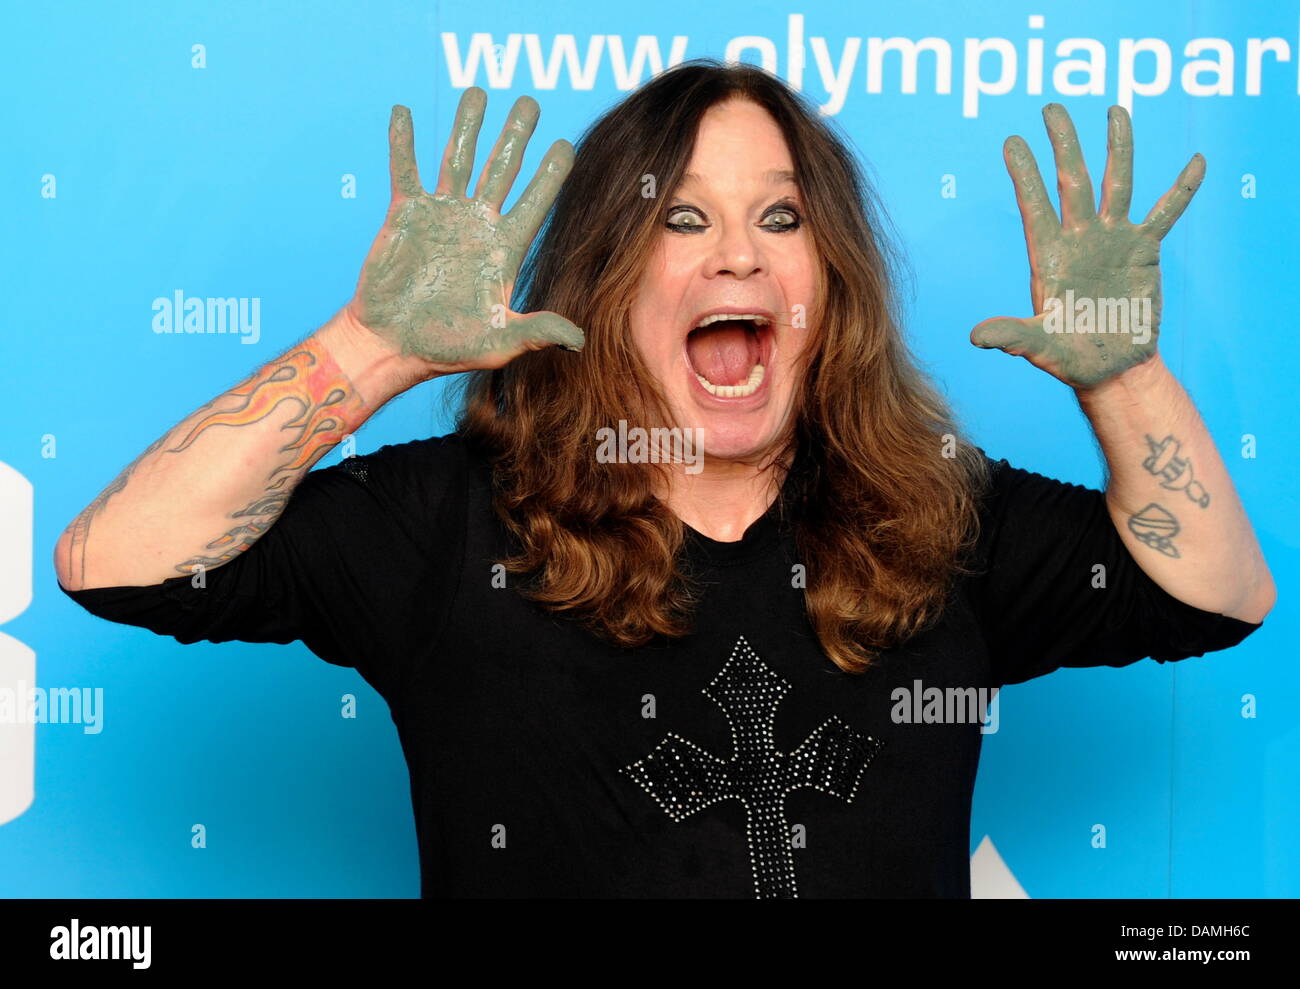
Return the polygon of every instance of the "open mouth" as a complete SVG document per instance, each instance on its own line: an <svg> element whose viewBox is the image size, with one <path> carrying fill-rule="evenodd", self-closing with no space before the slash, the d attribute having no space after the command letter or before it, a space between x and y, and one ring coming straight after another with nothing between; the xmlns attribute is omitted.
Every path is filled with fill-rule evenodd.
<svg viewBox="0 0 1300 989"><path fill-rule="evenodd" d="M772 356L773 320L769 314L758 312L712 313L702 318L686 339L686 356L693 372L703 388L717 398L743 398L755 394L762 385Z"/></svg>

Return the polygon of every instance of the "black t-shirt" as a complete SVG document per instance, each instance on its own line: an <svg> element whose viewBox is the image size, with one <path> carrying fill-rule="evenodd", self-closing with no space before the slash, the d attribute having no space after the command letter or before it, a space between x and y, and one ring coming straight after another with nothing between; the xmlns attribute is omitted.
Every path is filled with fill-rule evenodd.
<svg viewBox="0 0 1300 989"><path fill-rule="evenodd" d="M942 619L860 675L842 673L822 652L806 615L793 539L777 502L735 542L722 544L689 529L686 549L705 587L691 636L634 650L619 649L521 597L496 564L512 546L490 503L490 468L456 433L389 446L306 475L276 523L247 552L207 574L203 589L182 575L150 587L100 588L66 593L94 614L193 641L298 641L332 664L354 667L387 700L409 766L424 896L745 897L969 897L969 822L981 740L978 691L1018 683L1062 667L1123 666L1148 656L1163 662L1230 647L1259 626L1181 604L1146 576L1121 542L1099 492L996 462L974 563L983 573L958 579ZM1105 588L1094 587L1097 563L1105 567Z"/></svg>

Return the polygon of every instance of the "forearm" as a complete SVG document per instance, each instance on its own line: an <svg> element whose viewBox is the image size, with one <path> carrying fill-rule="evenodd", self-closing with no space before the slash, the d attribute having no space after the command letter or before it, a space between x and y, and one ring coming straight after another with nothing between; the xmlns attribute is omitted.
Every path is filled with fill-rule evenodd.
<svg viewBox="0 0 1300 989"><path fill-rule="evenodd" d="M71 590L102 586L157 584L166 578L220 566L251 546L281 514L291 493L310 467L394 396L427 377L417 362L399 356L353 320L346 307L316 332L186 418L152 444L110 484L64 531L54 551L59 582Z"/></svg>
<svg viewBox="0 0 1300 989"><path fill-rule="evenodd" d="M1091 423L1109 467L1106 494L1109 511L1121 538L1143 570L1170 595L1195 607L1251 622L1261 622L1274 603L1275 588L1252 527L1216 447L1192 401L1158 355L1092 388L1075 390L1081 406Z"/></svg>

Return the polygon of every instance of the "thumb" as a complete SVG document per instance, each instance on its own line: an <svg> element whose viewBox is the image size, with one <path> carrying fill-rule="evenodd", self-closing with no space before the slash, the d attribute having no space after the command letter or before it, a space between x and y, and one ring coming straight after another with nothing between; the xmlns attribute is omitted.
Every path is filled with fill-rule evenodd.
<svg viewBox="0 0 1300 989"><path fill-rule="evenodd" d="M995 317L983 321L974 327L970 335L971 343L978 347L989 349L1000 349L1010 352L1022 353L1029 350L1030 337L1029 328L1024 320L1012 317Z"/></svg>
<svg viewBox="0 0 1300 989"><path fill-rule="evenodd" d="M581 329L565 318L554 312L541 311L524 315L513 315L508 324L513 338L518 344L533 349L556 344L570 351L581 351L585 345L585 337Z"/></svg>

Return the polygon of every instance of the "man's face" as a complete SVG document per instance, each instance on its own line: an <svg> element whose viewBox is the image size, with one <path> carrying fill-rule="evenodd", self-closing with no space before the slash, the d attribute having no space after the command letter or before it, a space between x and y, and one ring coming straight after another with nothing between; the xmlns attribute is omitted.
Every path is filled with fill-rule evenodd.
<svg viewBox="0 0 1300 989"><path fill-rule="evenodd" d="M794 164L778 125L764 109L748 100L735 99L713 106L702 119L686 178L664 203L665 224L638 287L631 313L632 339L666 395L677 427L702 427L707 458L752 460L772 450L789 418L796 389L795 360L803 348L817 311L815 256L794 177Z"/></svg>

